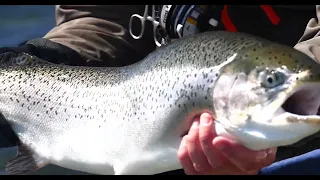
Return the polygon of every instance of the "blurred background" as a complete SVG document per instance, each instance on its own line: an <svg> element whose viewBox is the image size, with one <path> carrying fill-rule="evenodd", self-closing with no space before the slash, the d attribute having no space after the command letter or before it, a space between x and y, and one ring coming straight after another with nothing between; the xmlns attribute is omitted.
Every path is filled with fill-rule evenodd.
<svg viewBox="0 0 320 180"><path fill-rule="evenodd" d="M55 26L55 9L54 5L0 5L0 47L7 46L15 46L29 39L43 37L49 30Z"/></svg>

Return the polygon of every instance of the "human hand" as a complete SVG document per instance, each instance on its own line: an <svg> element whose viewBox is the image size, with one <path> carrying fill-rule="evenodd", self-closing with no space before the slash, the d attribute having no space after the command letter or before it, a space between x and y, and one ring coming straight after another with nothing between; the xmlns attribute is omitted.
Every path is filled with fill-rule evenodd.
<svg viewBox="0 0 320 180"><path fill-rule="evenodd" d="M178 153L178 158L186 174L191 175L223 175L221 174L230 175L256 175L260 169L273 163L275 159L276 148L272 148L259 151L252 151L232 140L222 137L216 135L214 128L214 121L212 116L208 113L204 113L199 117L195 118L194 122L187 135L183 137Z"/></svg>

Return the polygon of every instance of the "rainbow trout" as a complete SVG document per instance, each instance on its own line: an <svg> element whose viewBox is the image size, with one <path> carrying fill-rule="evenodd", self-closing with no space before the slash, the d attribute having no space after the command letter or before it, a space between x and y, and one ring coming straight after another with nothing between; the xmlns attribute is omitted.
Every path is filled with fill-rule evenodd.
<svg viewBox="0 0 320 180"><path fill-rule="evenodd" d="M6 171L10 174L25 174L36 170L49 164L53 164L66 168L94 174L155 174L182 168L177 159L177 151L182 138L188 132L194 116L204 111L211 112L216 119L214 128L219 135L232 138L253 150L259 150L271 147L289 145L320 131L320 117L317 112L320 105L320 66L308 56L292 48L246 34L225 32L208 32L183 38L156 50L139 62L125 67L80 67L51 64L28 55L23 55L18 58L5 58L0 66L0 91L1 133L10 143L19 146L17 156L6 163Z"/></svg>

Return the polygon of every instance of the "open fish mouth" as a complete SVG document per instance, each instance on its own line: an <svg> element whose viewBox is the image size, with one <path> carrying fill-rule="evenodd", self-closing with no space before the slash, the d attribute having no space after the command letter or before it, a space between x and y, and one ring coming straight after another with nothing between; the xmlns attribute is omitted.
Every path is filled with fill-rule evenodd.
<svg viewBox="0 0 320 180"><path fill-rule="evenodd" d="M215 128L217 135L226 136L224 137L235 139L248 148L252 150L260 150L268 148L290 145L296 143L304 138L316 133L320 130L320 115L319 111L320 103L320 83L306 82L298 85L296 84L291 84L291 87L283 91L267 106L260 111L256 112L251 118L246 120L239 124L230 123L230 121L219 120L215 120Z"/></svg>
<svg viewBox="0 0 320 180"><path fill-rule="evenodd" d="M319 124L320 126L320 110L319 112L320 104L320 84L307 84L303 85L288 96L278 111L278 112L282 112L287 114L287 121L292 123L297 122L303 122L313 124Z"/></svg>

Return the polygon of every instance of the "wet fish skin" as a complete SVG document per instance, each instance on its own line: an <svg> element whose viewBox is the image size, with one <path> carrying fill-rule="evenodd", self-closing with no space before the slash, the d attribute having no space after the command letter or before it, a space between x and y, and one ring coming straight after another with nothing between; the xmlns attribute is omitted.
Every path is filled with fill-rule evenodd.
<svg viewBox="0 0 320 180"><path fill-rule="evenodd" d="M26 145L33 153L32 158L75 170L98 174L154 174L182 168L177 159L177 150L181 141L181 137L190 126L192 116L204 110L214 113L213 104L213 89L223 67L239 52L245 52L247 48L268 46L272 42L244 34L221 32L210 32L184 38L157 50L138 63L128 66L119 68L75 67L37 62L30 65L23 60L9 66L4 62L0 70L0 111L17 134L22 144Z"/></svg>
<svg viewBox="0 0 320 180"><path fill-rule="evenodd" d="M235 59L223 67L220 71L219 81L216 82L213 94L215 115L220 118L220 122L225 125L233 125L220 131L216 126L217 133L222 135L227 131L226 136L233 138L252 150L259 150L271 147L291 145L319 131L320 129L320 120L318 110L320 106L320 84L320 68L319 64L308 56L290 47L271 43L243 49L237 52ZM272 82L268 82L270 77Z"/></svg>

